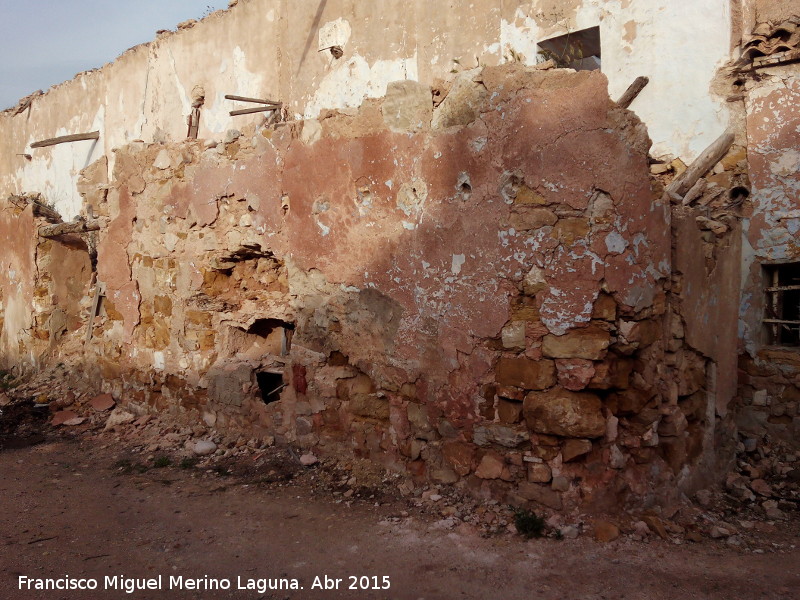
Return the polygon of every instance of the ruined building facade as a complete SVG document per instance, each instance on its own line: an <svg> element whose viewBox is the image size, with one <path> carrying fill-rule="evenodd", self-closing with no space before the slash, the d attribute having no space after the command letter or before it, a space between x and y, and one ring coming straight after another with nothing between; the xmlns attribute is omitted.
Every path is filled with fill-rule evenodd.
<svg viewBox="0 0 800 600"><path fill-rule="evenodd" d="M0 240L0 358L5 366L36 373L61 362L71 367L79 384L104 389L132 412L159 413L223 430L238 429L324 454L351 454L373 460L406 477L408 487L430 481L463 485L481 496L554 508L654 501L709 484L729 463L740 433L797 439L800 297L800 177L797 1L697 0L690 9L665 0L482 1L450 12L428 2L395 2L239 0L228 10L181 27L0 114ZM650 79L632 101L617 101L640 75ZM233 115L229 112L255 106L271 110ZM225 95L264 100L261 104L225 99ZM88 139L66 142L61 137L83 132Z"/></svg>

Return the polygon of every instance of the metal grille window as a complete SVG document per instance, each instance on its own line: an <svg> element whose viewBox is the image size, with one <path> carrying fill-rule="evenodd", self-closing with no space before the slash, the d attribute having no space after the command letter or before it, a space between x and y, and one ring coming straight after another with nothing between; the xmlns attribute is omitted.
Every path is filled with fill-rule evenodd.
<svg viewBox="0 0 800 600"><path fill-rule="evenodd" d="M764 323L768 334L768 341L770 345L795 347L800 346L800 262L764 265L766 299Z"/></svg>

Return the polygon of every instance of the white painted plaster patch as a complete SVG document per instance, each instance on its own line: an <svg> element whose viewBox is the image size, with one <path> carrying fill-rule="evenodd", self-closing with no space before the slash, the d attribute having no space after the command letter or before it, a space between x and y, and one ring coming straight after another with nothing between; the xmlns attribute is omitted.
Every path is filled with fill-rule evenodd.
<svg viewBox="0 0 800 600"><path fill-rule="evenodd" d="M455 275L459 275L463 266L465 262L466 258L464 254L457 255L453 255L452 257L451 272Z"/></svg>
<svg viewBox="0 0 800 600"><path fill-rule="evenodd" d="M306 106L304 112L304 118L317 118L323 109L352 108L360 106L365 98L379 98L385 95L387 86L390 82L404 80L418 80L417 52L412 57L389 60L379 60L370 65L365 58L357 54L353 55L349 60L336 65L322 80L313 96Z"/></svg>
<svg viewBox="0 0 800 600"><path fill-rule="evenodd" d="M352 33L352 29L349 22L342 18L327 23L320 28L318 40L318 50L321 51L336 46L344 47L350 39Z"/></svg>
<svg viewBox="0 0 800 600"><path fill-rule="evenodd" d="M629 244L627 240L617 231L612 231L606 236L605 243L609 252L613 254L620 254L625 251Z"/></svg>

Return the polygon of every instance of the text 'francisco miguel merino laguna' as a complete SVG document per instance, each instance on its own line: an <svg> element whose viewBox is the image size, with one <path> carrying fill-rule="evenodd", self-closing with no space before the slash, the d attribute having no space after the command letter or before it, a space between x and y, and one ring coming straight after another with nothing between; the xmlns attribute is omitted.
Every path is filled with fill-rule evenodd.
<svg viewBox="0 0 800 600"><path fill-rule="evenodd" d="M68 576L57 578L32 578L20 574L18 581L18 590L94 590L101 589L122 591L129 594L146 590L195 590L199 591L222 590L250 590L262 594L270 590L296 590L301 589L298 579L288 578L248 578L236 577L235 584L231 579L210 577L192 578L171 575L167 578L161 575L151 578L131 578L120 575L106 576L101 580L90 578L75 578Z"/></svg>

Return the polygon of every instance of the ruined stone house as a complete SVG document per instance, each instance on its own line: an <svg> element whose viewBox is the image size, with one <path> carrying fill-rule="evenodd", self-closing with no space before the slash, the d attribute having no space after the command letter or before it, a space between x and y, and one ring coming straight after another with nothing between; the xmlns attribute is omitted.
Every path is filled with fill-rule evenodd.
<svg viewBox="0 0 800 600"><path fill-rule="evenodd" d="M429 481L461 485L484 497L556 508L654 502L702 487L725 470L741 433L797 439L800 350L800 175L799 2L769 0L509 0L466 3L240 0L227 10L158 34L156 39L0 114L0 260L0 361L30 374L66 363L80 385L105 390L133 413L156 412L223 430L238 429L316 452L368 458L404 476L406 489Z"/></svg>

